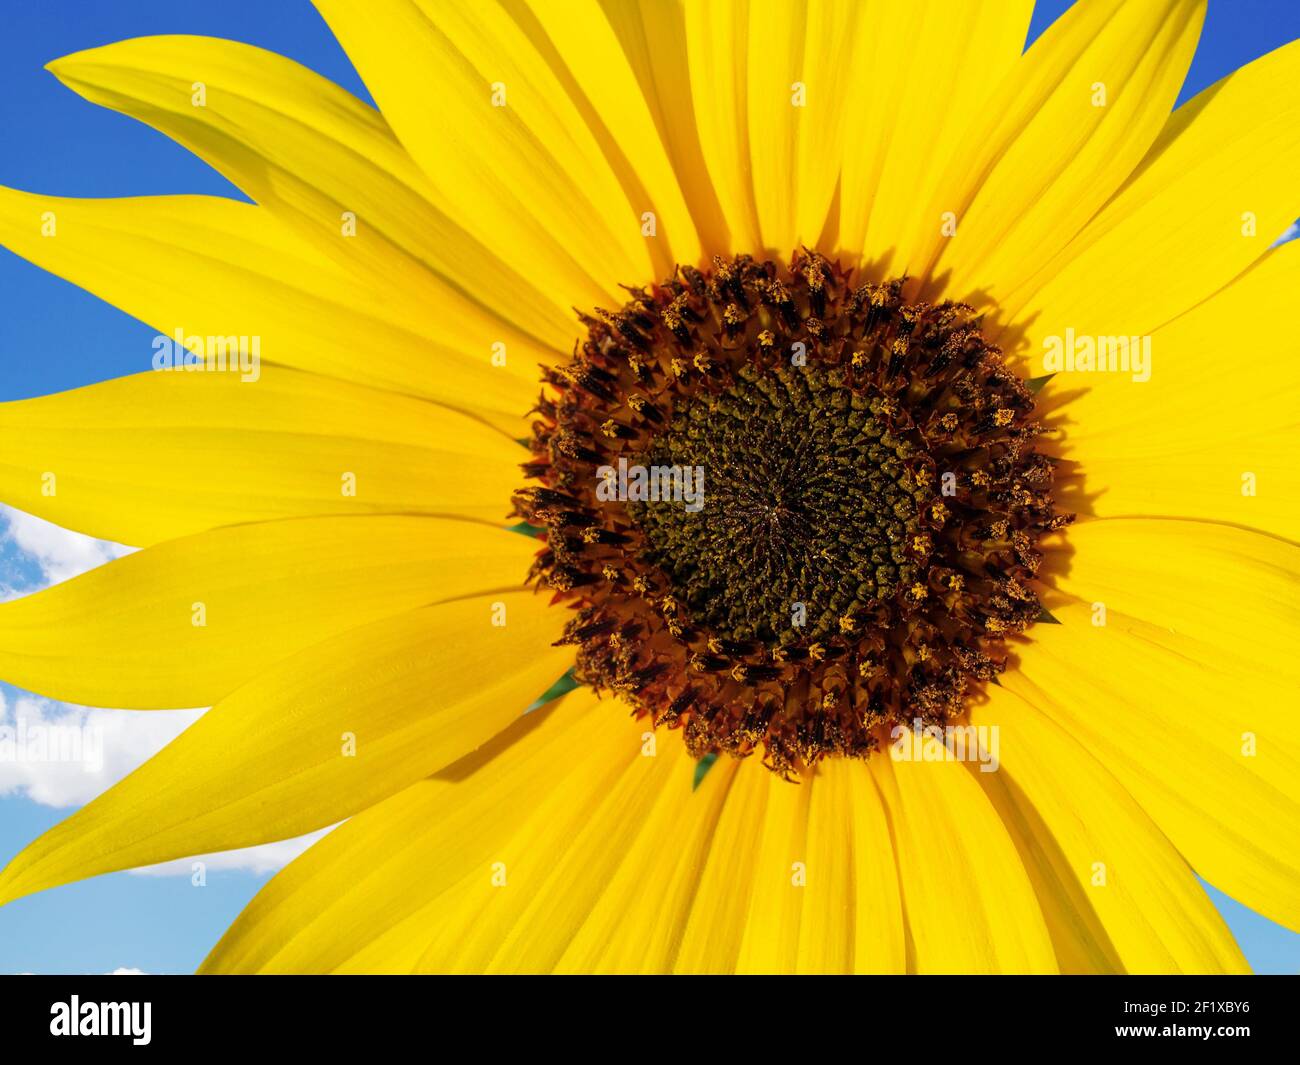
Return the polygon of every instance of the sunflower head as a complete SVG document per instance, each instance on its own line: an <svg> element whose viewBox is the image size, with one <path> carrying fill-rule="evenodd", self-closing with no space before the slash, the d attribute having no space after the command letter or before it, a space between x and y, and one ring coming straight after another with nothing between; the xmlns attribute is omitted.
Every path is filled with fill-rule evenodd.
<svg viewBox="0 0 1300 1065"><path fill-rule="evenodd" d="M1294 727L1300 515L1294 485L1298 339L1279 327L1300 285L1300 243L1269 245L1295 219L1300 147L1300 41L1276 50L1175 109L1204 19L1204 0L1079 0L1026 48L1032 2L938 0L316 0L376 107L289 60L231 40L155 36L70 55L49 68L83 97L142 119L199 154L251 202L192 195L77 200L0 188L0 243L171 336L258 340L260 374L147 372L0 406L0 501L63 526L142 550L48 589L0 603L0 679L72 704L143 711L212 707L137 770L33 843L0 871L0 904L74 879L332 830L267 884L207 959L205 971L724 972L1243 972L1247 963L1202 885L1212 884L1257 913L1300 930L1300 746Z"/></svg>
<svg viewBox="0 0 1300 1065"><path fill-rule="evenodd" d="M569 363L546 372L526 475L541 484L515 493L518 514L546 529L546 544L531 577L579 609L563 639L578 646L578 679L626 695L640 715L682 731L691 754L762 752L766 765L785 776L830 755L864 756L879 746L883 730L903 722L943 723L960 714L974 683L992 678L1005 664L1004 639L1032 624L1042 610L1029 584L1040 564L1039 537L1071 520L1051 505L1053 462L1032 446L1041 429L1029 387L1005 366L968 305L906 301L903 279L861 284L836 262L804 249L785 263L739 256L702 270L683 265L661 284L630 289L626 305L582 317L588 332Z"/></svg>

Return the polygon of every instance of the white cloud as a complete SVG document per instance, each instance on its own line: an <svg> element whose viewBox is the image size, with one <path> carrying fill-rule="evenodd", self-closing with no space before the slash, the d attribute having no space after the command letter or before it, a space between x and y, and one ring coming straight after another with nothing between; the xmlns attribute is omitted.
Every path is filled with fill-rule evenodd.
<svg viewBox="0 0 1300 1065"><path fill-rule="evenodd" d="M208 872L227 870L241 870L260 874L277 871L296 858L336 826L331 826L296 838L242 849L184 858L132 870L133 874L147 876L182 876L189 877L193 875L193 862L203 862Z"/></svg>
<svg viewBox="0 0 1300 1065"><path fill-rule="evenodd" d="M100 540L71 531L0 503L0 532L39 567L43 582L36 587L8 590L7 598L72 578L136 549Z"/></svg>
<svg viewBox="0 0 1300 1065"><path fill-rule="evenodd" d="M9 696L0 688L0 795L18 795L42 805L63 808L86 804L154 755L199 718L205 710L135 711L80 707L24 693ZM41 581L14 588L0 581L0 601L64 581L132 552L133 548L88 537L0 504L0 535L39 568ZM209 871L240 870L263 874L281 869L327 832L328 828L298 838L227 852L175 860L133 871L146 876L192 876L192 862L203 861ZM118 973L136 973L140 970L118 969Z"/></svg>
<svg viewBox="0 0 1300 1065"><path fill-rule="evenodd" d="M85 708L25 694L8 697L0 689L0 796L17 794L41 805L63 808L86 804L149 759L199 718L205 710L140 711ZM192 876L194 861L204 862L208 872L234 870L263 874L281 869L331 829L326 828L301 837L248 848L179 859L131 871L146 876Z"/></svg>
<svg viewBox="0 0 1300 1065"><path fill-rule="evenodd" d="M0 690L0 795L18 794L42 805L60 808L85 804L139 766L197 720L203 710L139 711L85 708L26 694L11 696Z"/></svg>
<svg viewBox="0 0 1300 1065"><path fill-rule="evenodd" d="M144 975L149 975L145 972L137 968L127 967L119 967L111 972L103 975L121 976ZM36 974L29 972L21 972L14 975L23 976L31 976Z"/></svg>
<svg viewBox="0 0 1300 1065"><path fill-rule="evenodd" d="M22 693L9 697L0 689L0 795L19 794L46 806L65 807L85 804L140 765L196 720L203 710L138 711L86 708ZM64 581L130 552L131 548L85 536L0 504L0 534L39 567L42 581L34 587L12 590L12 594L26 594L53 583Z"/></svg>

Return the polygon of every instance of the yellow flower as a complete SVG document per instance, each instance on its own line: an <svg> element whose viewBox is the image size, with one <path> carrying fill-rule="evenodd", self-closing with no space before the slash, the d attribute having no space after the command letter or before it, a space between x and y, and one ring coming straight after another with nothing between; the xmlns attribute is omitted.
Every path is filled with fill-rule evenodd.
<svg viewBox="0 0 1300 1065"><path fill-rule="evenodd" d="M230 41L172 36L133 40L56 60L52 72L87 99L143 119L209 161L255 204L188 195L91 201L0 191L0 242L159 329L162 338L257 338L256 372L152 372L0 407L0 499L48 520L145 550L0 609L0 677L72 703L141 709L214 705L160 755L28 847L0 876L0 901L99 873L289 837L347 820L264 887L204 964L208 971L1241 971L1245 961L1192 871L1270 919L1300 930L1300 745L1294 725L1300 512L1295 493L1298 244L1267 248L1294 218L1300 165L1300 45L1280 48L1169 114L1197 42L1201 2L1080 2L1021 55L1031 4L534 0L510 4L323 0L318 5L378 103L378 112L291 61ZM594 499L606 459L702 457L704 506ZM583 687L523 715L576 658ZM548 539L505 530L512 502Z"/></svg>

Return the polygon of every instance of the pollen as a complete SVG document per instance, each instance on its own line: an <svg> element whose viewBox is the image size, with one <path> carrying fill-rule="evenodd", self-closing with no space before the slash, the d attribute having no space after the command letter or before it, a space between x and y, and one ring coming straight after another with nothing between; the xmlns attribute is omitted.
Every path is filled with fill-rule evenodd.
<svg viewBox="0 0 1300 1065"><path fill-rule="evenodd" d="M654 726L679 730L692 755L756 756L786 779L829 756L868 757L888 740L888 727L917 720L941 725L961 715L972 694L1004 668L1006 636L1026 630L1042 613L1034 589L1040 537L1072 520L1052 506L1053 462L1036 451L1032 393L984 338L980 319L964 304L907 302L902 279L860 283L833 261L802 251L788 263L717 259L710 270L681 266L662 284L630 289L626 306L580 316L586 331L569 365L546 371L524 472L534 482L515 494L516 514L546 531L529 579L574 613L560 642L577 648L576 678L599 690L616 692Z"/></svg>

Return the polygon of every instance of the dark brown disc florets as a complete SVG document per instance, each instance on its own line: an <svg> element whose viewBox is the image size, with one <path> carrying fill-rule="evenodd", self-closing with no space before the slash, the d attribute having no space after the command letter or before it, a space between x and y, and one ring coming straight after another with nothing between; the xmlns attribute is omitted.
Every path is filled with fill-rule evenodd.
<svg viewBox="0 0 1300 1065"><path fill-rule="evenodd" d="M683 266L664 284L635 290L621 310L582 317L588 333L568 365L547 372L526 473L541 484L516 493L517 513L545 529L546 543L530 576L578 608L563 641L578 645L577 679L621 694L655 723L682 728L691 753L748 754L761 747L768 766L785 775L830 754L863 756L878 746L884 729L895 724L943 724L960 713L971 686L1003 669L1002 640L1034 623L1042 611L1030 585L1040 561L1037 540L1071 520L1051 507L1052 462L1031 446L1038 433L1030 389L1004 365L968 306L903 302L902 280L855 286L837 264L804 252L785 267L743 256L704 272Z"/></svg>

